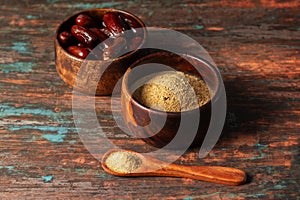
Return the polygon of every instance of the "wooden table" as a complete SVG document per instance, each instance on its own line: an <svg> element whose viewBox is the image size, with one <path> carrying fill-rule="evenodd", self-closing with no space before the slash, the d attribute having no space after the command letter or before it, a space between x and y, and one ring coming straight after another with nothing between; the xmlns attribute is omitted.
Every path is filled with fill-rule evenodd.
<svg viewBox="0 0 300 200"><path fill-rule="evenodd" d="M162 199L299 199L300 183L299 133L300 129L300 1L287 1L267 0L232 2L224 0L198 2L193 0L155 1L117 1L107 2L99 1L19 0L9 1L3 0L0 4L0 18L1 22L0 37L0 199ZM222 138L205 159L198 159L198 149L191 149L175 162L183 164L231 166L245 170L250 178L247 184L238 187L221 185L186 179L153 177L129 178L115 177L104 172L99 162L87 150L80 139L74 125L72 111L72 90L59 78L55 67L53 39L56 28L66 17L81 10L99 7L111 7L126 10L136 14L148 25L169 28L183 32L196 40L207 49L221 71L227 92L228 106L227 117ZM109 127L115 125L109 108L110 97L96 97L96 104L100 107L97 113L100 120ZM114 128L110 133L112 139L121 144L131 143L136 150L143 149L143 141L129 138Z"/></svg>

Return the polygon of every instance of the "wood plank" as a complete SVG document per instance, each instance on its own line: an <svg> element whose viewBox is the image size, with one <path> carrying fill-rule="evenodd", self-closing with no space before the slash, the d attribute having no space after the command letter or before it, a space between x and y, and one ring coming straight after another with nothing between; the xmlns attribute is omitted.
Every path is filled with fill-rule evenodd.
<svg viewBox="0 0 300 200"><path fill-rule="evenodd" d="M248 1L198 1L190 0L178 1L111 1L61 1L51 0L33 1L29 0L4 1L0 5L0 18L1 22L0 39L0 199L169 199L299 199L300 158L299 154L300 106L300 4L298 0L280 1L270 0ZM246 171L249 176L248 184L237 187L233 187L180 178L143 177L139 178L127 178L115 177L104 172L99 161L92 156L81 141L76 129L72 112L72 90L58 76L55 67L53 38L57 27L65 18L81 10L98 7L112 7L129 11L140 17L147 25L169 28L183 32L199 42L211 55L222 73L227 94L228 106L227 118L222 137L207 157L203 159L198 158L199 148L191 149L178 159L175 163L193 165L217 165L240 168ZM141 151L152 150L140 140L134 139L122 132L113 119L110 106L111 97L95 97L97 116L110 138L115 144ZM113 102L118 102L119 98L113 98ZM120 115L120 110L117 106L117 114Z"/></svg>

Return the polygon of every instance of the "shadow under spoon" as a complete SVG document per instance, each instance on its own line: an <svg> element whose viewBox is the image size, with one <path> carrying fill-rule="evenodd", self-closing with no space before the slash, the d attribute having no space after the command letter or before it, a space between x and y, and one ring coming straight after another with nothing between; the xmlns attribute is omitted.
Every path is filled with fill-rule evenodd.
<svg viewBox="0 0 300 200"><path fill-rule="evenodd" d="M192 166L173 164L169 164L160 160L147 156L141 154L133 151L127 150L120 150L118 149L109 151L103 156L102 161L102 166L105 171L116 176L156 176L179 177L188 178L198 180L230 185L240 185L245 183L247 177L244 171L234 168L229 167L213 166Z"/></svg>

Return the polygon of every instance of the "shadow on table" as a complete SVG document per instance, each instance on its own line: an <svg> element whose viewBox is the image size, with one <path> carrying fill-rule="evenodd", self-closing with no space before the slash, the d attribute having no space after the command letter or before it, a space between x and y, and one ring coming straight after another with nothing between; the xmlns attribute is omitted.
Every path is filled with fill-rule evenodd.
<svg viewBox="0 0 300 200"><path fill-rule="evenodd" d="M259 132L267 130L269 125L274 119L274 112L287 108L287 104L282 102L282 100L277 97L274 97L274 91L270 91L270 82L259 76L248 76L244 77L242 76L233 79L229 79L224 81L227 97L227 114L222 135L220 139L221 141L226 138L236 137L235 135L236 133L244 135L255 134Z"/></svg>

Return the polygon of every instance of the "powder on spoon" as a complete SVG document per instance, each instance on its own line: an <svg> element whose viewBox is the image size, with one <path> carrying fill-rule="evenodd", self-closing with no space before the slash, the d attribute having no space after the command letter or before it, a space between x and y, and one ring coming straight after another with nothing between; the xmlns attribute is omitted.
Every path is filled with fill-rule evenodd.
<svg viewBox="0 0 300 200"><path fill-rule="evenodd" d="M106 158L105 163L107 167L113 171L120 173L130 173L136 170L142 165L142 161L139 156L133 153L129 152L118 151L112 153Z"/></svg>
<svg viewBox="0 0 300 200"><path fill-rule="evenodd" d="M148 80L140 87L134 91L133 96L136 99L142 104L148 107L169 112L177 112L186 111L198 108L206 103L210 100L210 95L209 90L206 84L200 77L190 74L182 72L174 71L166 71L150 75L152 77L144 77Z"/></svg>

